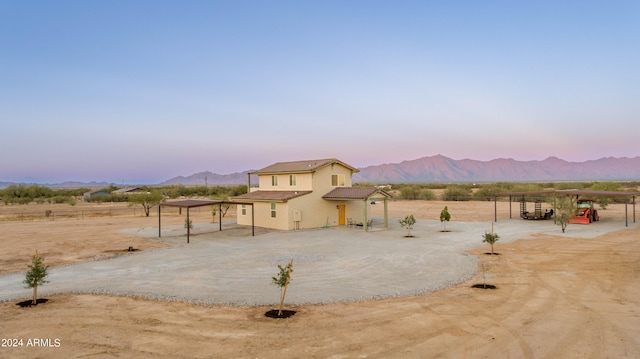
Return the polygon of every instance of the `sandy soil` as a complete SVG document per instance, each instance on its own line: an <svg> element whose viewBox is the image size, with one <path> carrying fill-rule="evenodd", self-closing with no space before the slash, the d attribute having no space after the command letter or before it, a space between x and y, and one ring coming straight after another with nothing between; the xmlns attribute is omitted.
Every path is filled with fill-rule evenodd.
<svg viewBox="0 0 640 359"><path fill-rule="evenodd" d="M298 312L289 319L272 319L263 317L269 306L252 307L204 306L175 302L161 302L125 297L88 295L52 295L46 304L22 309L12 302L0 303L0 338L22 338L22 347L0 346L0 358L110 358L117 357L158 358L430 358L434 357L471 358L519 357L528 358L638 358L640 352L640 228L632 223L629 227L594 239L572 239L562 236L538 235L533 238L496 246L497 256L485 255L486 247L472 251L480 258L480 270L471 281L453 287L419 296L349 303L287 307ZM0 222L2 250L0 257L3 273L25 270L26 260L36 246L55 265L90 260L101 256L118 254L133 240L142 251L167 244L120 233L120 229L157 225L157 218L134 217L30 222ZM436 219L444 205L448 205L453 220L492 221L494 210L493 202L402 202L390 202L390 215L397 218L413 213L417 218ZM611 205L601 216L624 217L624 205ZM509 217L508 204L498 203L498 219ZM180 224L184 217L163 215L163 223ZM498 289L475 289L470 286L487 281ZM49 339L50 347L36 347L33 339ZM202 214L194 220L210 220L206 212Z"/></svg>

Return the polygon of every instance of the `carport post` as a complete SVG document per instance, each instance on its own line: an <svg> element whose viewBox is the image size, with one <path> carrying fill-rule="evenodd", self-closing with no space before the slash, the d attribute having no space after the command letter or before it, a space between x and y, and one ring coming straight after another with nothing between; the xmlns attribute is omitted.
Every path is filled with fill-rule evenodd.
<svg viewBox="0 0 640 359"><path fill-rule="evenodd" d="M498 196L494 197L494 222L497 222L497 197Z"/></svg>
<svg viewBox="0 0 640 359"><path fill-rule="evenodd" d="M251 204L252 212L252 236L255 236L254 218L254 203Z"/></svg>
<svg viewBox="0 0 640 359"><path fill-rule="evenodd" d="M628 201L625 201L625 227L628 227Z"/></svg>
<svg viewBox="0 0 640 359"><path fill-rule="evenodd" d="M189 215L190 209L191 208L187 207L187 215L186 219L187 231L187 243L191 242L190 241L190 224Z"/></svg>
<svg viewBox="0 0 640 359"><path fill-rule="evenodd" d="M387 229L388 229L388 199L385 195L384 202L384 228Z"/></svg>
<svg viewBox="0 0 640 359"><path fill-rule="evenodd" d="M368 231L367 220L368 222L367 204L367 200L365 197L364 204L364 219L363 228L365 232Z"/></svg>
<svg viewBox="0 0 640 359"><path fill-rule="evenodd" d="M222 203L219 203L219 208L218 212L219 216L219 231L222 231L222 216L221 209Z"/></svg>
<svg viewBox="0 0 640 359"><path fill-rule="evenodd" d="M158 236L160 239L161 235L161 207L162 206L158 205Z"/></svg>

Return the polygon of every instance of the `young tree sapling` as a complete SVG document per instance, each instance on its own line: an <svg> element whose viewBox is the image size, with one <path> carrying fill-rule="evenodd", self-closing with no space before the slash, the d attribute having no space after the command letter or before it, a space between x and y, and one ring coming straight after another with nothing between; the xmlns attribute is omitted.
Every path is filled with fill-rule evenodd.
<svg viewBox="0 0 640 359"><path fill-rule="evenodd" d="M293 265L293 257L287 266L278 265L279 271L278 275L276 277L272 277L272 282L276 285L281 288L281 296L279 309L278 316L282 316L282 309L288 285L291 279L291 274L293 271L292 267Z"/></svg>
<svg viewBox="0 0 640 359"><path fill-rule="evenodd" d="M449 211L448 213L448 208L446 205L442 211L441 210L440 216L440 220L443 224L443 231L446 232L446 222L450 221L451 217Z"/></svg>
<svg viewBox="0 0 640 359"><path fill-rule="evenodd" d="M407 216L403 219L399 220L399 222L402 228L407 228L408 232L406 237L412 237L411 232L413 225L417 222L412 214Z"/></svg>
<svg viewBox="0 0 640 359"><path fill-rule="evenodd" d="M499 236L496 232L495 234L492 230L491 234L490 232L485 232L485 234L483 234L483 242L489 243L491 246L491 253L493 256L494 252L494 243L498 241L499 237Z"/></svg>
<svg viewBox="0 0 640 359"><path fill-rule="evenodd" d="M27 285L27 288L33 288L33 297L32 304L37 306L37 291L38 285L42 285L49 282L45 280L48 274L48 270L49 266L44 264L44 258L40 257L36 249L35 254L32 258L32 262L29 266L29 269L26 273L23 283Z"/></svg>

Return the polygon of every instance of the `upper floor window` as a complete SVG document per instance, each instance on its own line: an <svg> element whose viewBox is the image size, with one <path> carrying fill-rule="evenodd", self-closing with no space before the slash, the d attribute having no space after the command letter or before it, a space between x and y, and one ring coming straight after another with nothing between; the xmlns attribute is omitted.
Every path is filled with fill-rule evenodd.
<svg viewBox="0 0 640 359"><path fill-rule="evenodd" d="M292 186L296 186L296 176L295 174L291 174L290 176L289 174L289 185Z"/></svg>
<svg viewBox="0 0 640 359"><path fill-rule="evenodd" d="M335 174L331 176L332 186L345 186L345 175L343 174Z"/></svg>
<svg viewBox="0 0 640 359"><path fill-rule="evenodd" d="M278 186L278 176L274 175L272 177L272 186Z"/></svg>

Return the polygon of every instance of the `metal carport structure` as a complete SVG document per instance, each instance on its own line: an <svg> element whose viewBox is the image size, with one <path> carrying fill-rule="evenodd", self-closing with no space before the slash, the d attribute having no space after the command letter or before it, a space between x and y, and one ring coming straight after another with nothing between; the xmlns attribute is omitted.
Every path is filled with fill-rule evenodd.
<svg viewBox="0 0 640 359"><path fill-rule="evenodd" d="M255 233L253 203L243 202L234 202L218 200L184 200L180 201L176 201L160 203L158 207L158 237L161 237L161 207L166 207L187 208L186 220L188 224L189 220L189 212L190 208L218 205L219 223L219 231L222 231L222 215L221 208L223 204L242 204L251 205L252 211L252 237ZM187 243L190 243L190 226L187 226Z"/></svg>
<svg viewBox="0 0 640 359"><path fill-rule="evenodd" d="M578 200L580 196L603 197L623 197L627 199L625 202L625 227L628 227L628 206L629 198L632 198L633 210L633 223L636 223L636 199L640 194L640 192L605 191L599 190L557 190L535 191L507 192L499 193L494 195L494 221L497 222L497 197L509 197L509 218L512 219L512 209L511 205L513 197L526 199L526 196L551 196L560 194L571 195L575 195Z"/></svg>

